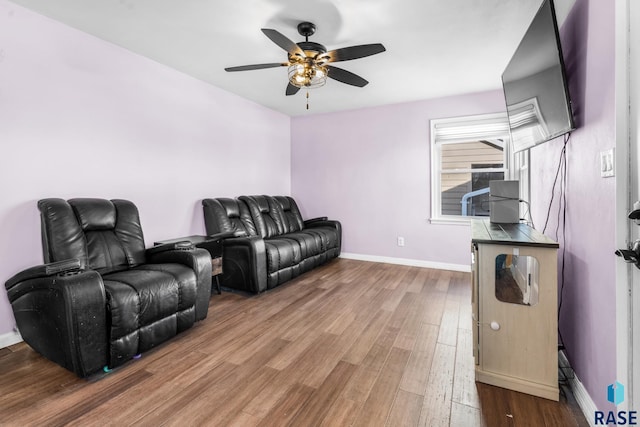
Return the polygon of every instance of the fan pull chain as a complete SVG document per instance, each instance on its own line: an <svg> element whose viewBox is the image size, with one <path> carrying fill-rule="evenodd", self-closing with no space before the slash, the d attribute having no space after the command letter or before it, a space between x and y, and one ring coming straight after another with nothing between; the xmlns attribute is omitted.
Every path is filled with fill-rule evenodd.
<svg viewBox="0 0 640 427"><path fill-rule="evenodd" d="M309 110L309 92L307 89L306 94L306 109Z"/></svg>

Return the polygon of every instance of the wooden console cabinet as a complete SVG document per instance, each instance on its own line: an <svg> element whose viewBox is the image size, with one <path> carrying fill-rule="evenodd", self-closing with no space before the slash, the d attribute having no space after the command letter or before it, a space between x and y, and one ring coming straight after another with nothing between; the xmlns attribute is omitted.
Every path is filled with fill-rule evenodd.
<svg viewBox="0 0 640 427"><path fill-rule="evenodd" d="M557 401L559 396L558 381L557 304L557 243L525 224L494 224L486 220L472 220L472 305L475 370L476 381L530 394Z"/></svg>

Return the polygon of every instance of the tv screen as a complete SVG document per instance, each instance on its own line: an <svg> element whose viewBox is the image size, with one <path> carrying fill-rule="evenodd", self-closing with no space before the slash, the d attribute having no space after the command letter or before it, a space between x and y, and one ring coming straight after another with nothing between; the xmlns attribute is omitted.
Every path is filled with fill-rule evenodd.
<svg viewBox="0 0 640 427"><path fill-rule="evenodd" d="M575 129L569 96L553 0L544 0L502 75L502 79L513 149L515 152L524 150L569 132Z"/></svg>

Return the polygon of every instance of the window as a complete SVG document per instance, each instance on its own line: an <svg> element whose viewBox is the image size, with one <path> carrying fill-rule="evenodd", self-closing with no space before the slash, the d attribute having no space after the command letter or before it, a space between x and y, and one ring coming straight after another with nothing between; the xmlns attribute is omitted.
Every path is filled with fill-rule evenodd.
<svg viewBox="0 0 640 427"><path fill-rule="evenodd" d="M526 200L528 196L528 151L514 154L510 151L508 120L506 114L492 114L488 115L431 120L432 186L432 222L467 222L469 217L481 217L489 215L489 180L520 180L520 197Z"/></svg>

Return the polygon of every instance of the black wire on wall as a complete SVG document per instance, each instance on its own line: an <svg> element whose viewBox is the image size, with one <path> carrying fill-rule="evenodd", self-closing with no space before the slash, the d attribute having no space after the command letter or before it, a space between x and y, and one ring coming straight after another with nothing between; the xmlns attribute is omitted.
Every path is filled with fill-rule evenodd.
<svg viewBox="0 0 640 427"><path fill-rule="evenodd" d="M560 329L560 317L566 280L565 279L566 232L566 221L567 201L566 197L567 181L568 176L567 171L567 146L571 135L570 133L564 136L564 142L560 154L557 168L551 192L551 197L548 208L543 230L543 234L546 232L556 192L556 185L558 185L558 178L560 178L557 214L557 222L555 232L555 240L559 242L559 233L562 232L561 259L561 270L559 299L557 315L558 321L558 334L560 342L559 349L564 349L564 341Z"/></svg>

